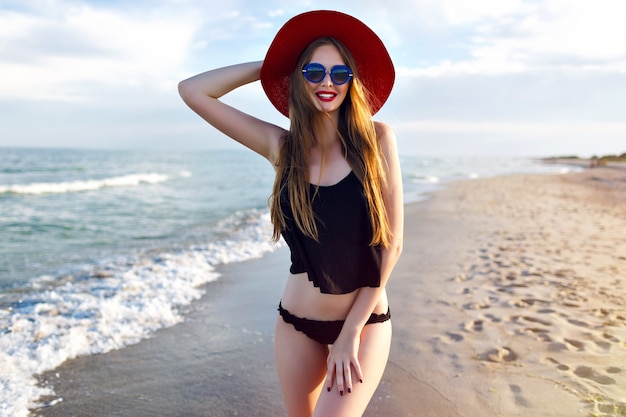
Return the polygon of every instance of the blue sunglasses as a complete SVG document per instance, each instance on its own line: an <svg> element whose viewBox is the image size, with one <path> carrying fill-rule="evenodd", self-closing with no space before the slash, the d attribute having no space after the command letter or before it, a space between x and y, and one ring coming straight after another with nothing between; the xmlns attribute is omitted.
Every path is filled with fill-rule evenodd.
<svg viewBox="0 0 626 417"><path fill-rule="evenodd" d="M344 65L335 65L328 71L322 64L316 63L309 63L301 70L304 76L310 83L320 83L328 73L332 82L336 85L341 85L346 83L354 76L350 68Z"/></svg>

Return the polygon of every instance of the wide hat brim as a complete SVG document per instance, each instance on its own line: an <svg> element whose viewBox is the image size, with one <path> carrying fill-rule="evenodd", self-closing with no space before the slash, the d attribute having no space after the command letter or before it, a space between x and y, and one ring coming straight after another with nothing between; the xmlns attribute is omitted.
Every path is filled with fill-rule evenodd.
<svg viewBox="0 0 626 417"><path fill-rule="evenodd" d="M286 22L276 35L269 48L260 72L261 84L268 98L280 113L289 118L289 77L294 70L301 53L311 42L322 37L332 37L338 39L350 50L357 64L357 72L361 81L370 94L370 109L372 114L378 112L389 96L393 87L395 76L394 66L388 52L380 38L364 23L354 17L335 11L319 10L304 13L296 16Z"/></svg>

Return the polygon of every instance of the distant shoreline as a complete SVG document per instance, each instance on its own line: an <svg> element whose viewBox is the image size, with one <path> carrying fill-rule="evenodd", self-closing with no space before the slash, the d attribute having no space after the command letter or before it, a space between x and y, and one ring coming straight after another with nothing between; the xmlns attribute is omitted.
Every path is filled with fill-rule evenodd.
<svg viewBox="0 0 626 417"><path fill-rule="evenodd" d="M626 152L619 155L613 155L593 156L589 158L581 158L577 156L557 156L541 158L539 160L544 162L571 165L592 168L600 166L605 166L617 168L626 168Z"/></svg>

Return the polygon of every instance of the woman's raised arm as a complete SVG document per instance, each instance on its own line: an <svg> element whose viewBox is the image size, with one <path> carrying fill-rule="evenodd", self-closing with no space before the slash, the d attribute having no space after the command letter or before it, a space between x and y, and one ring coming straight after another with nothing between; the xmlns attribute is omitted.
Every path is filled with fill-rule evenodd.
<svg viewBox="0 0 626 417"><path fill-rule="evenodd" d="M261 120L223 103L219 98L231 91L243 85L259 80L259 74L263 61L258 61L219 68L202 73L180 82L178 87L181 97L188 106L210 124L228 136L263 156L273 163L277 160L280 141L284 131L281 127Z"/></svg>

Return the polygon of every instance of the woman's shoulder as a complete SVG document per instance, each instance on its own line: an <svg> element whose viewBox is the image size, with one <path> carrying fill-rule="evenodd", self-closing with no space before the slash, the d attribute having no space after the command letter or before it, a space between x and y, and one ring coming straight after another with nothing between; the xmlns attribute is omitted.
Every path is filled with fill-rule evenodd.
<svg viewBox="0 0 626 417"><path fill-rule="evenodd" d="M382 144L391 144L395 143L396 139L395 132L391 126L383 122L378 121L374 121L375 130L378 141Z"/></svg>

